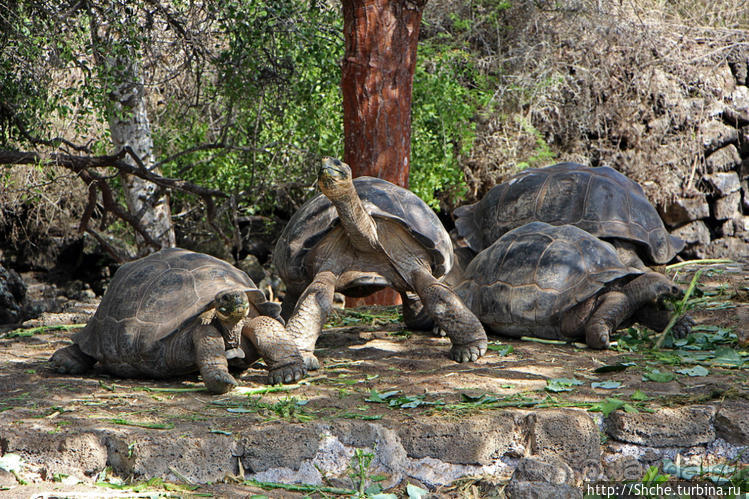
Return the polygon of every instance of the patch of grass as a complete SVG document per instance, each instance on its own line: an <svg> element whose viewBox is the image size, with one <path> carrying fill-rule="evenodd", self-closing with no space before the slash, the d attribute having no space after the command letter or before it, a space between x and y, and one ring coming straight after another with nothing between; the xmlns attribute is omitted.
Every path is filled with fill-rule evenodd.
<svg viewBox="0 0 749 499"><path fill-rule="evenodd" d="M71 325L53 325L41 326L30 328L19 328L0 334L0 339L23 337L28 337L53 331L68 331L85 327L85 324L73 324Z"/></svg>
<svg viewBox="0 0 749 499"><path fill-rule="evenodd" d="M403 319L401 314L396 306L380 306L373 307L337 310L330 314L325 327L339 327L362 326L373 327L401 323Z"/></svg>
<svg viewBox="0 0 749 499"><path fill-rule="evenodd" d="M245 485L258 487L267 490L274 490L278 489L295 492L327 494L342 495L355 495L357 491L350 489L304 484L288 484L276 482L269 482L254 480L246 480L242 482Z"/></svg>
<svg viewBox="0 0 749 499"><path fill-rule="evenodd" d="M175 425L172 423L151 423L131 421L126 419L120 418L114 418L109 420L111 423L120 425L131 426L149 429L157 429L161 430L166 429L173 429Z"/></svg>

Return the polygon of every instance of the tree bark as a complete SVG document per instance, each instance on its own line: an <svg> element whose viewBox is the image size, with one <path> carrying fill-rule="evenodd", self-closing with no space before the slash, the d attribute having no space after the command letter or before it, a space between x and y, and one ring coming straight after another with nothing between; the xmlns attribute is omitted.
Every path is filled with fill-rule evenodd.
<svg viewBox="0 0 749 499"><path fill-rule="evenodd" d="M344 21L345 52L342 67L342 86L344 121L344 161L351 166L354 177L366 175L382 178L407 188L410 165L411 111L411 98L420 23L426 0L409 1L403 0L342 0Z"/></svg>
<svg viewBox="0 0 749 499"><path fill-rule="evenodd" d="M115 111L109 115L109 125L113 144L118 151L129 146L140 161L140 165L133 156L126 156L122 159L136 168L144 168L160 176L160 171L152 169L153 163L153 145L150 126L146 108L146 101L143 84L139 74L137 59L116 58L114 61L104 58L107 64L113 64L109 69L116 76L119 83L111 95ZM161 247L173 247L177 244L171 218L171 214L168 192L157 193L158 188L155 184L136 176L121 172L126 202L129 211ZM141 235L136 233L136 242L138 246L138 255L142 256L154 250Z"/></svg>
<svg viewBox="0 0 749 499"><path fill-rule="evenodd" d="M411 99L420 23L426 0L342 0L344 21L345 52L342 67L342 86L344 121L344 161L351 166L354 177L366 175L385 179L407 189L410 166L411 138ZM350 307L373 304L387 305L401 303L399 294L389 288L364 298L347 298L346 305Z"/></svg>

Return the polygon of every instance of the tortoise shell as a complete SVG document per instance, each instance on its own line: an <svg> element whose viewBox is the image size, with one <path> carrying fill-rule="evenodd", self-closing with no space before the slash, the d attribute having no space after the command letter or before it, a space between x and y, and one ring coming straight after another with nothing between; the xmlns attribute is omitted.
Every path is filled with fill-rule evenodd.
<svg viewBox="0 0 749 499"><path fill-rule="evenodd" d="M534 221L540 221L555 225L572 224L600 238L634 241L654 263L667 263L684 247L684 242L668 233L656 210L646 197L640 185L611 167L588 167L575 163L560 163L549 167L525 170L508 181L495 186L477 203L460 207L454 211L457 232L475 252L480 252L509 230Z"/></svg>
<svg viewBox="0 0 749 499"><path fill-rule="evenodd" d="M270 315L277 317L281 307L267 301L265 296L245 273L226 262L208 255L177 248L167 248L135 261L127 263L117 270L94 315L83 329L74 336L74 340L82 351L96 359L111 370L126 375L146 374L154 376L177 375L181 372L162 372L171 367L167 359L162 359L164 342L183 332L189 332L188 326L195 323L201 313L211 308L217 292L241 289L247 293L251 305L249 316Z"/></svg>
<svg viewBox="0 0 749 499"><path fill-rule="evenodd" d="M542 222L533 222L508 232L474 258L465 270L465 280L456 291L482 321L496 330L522 326L534 327L539 324L558 322L562 313L602 291L610 283L619 279L642 274L640 270L625 266L620 260L613 246L572 225L553 226Z"/></svg>
<svg viewBox="0 0 749 499"><path fill-rule="evenodd" d="M431 267L433 275L439 278L449 271L453 263L452 243L448 234L434 211L422 200L410 191L378 178L364 176L353 179L354 186L365 208L373 218L392 221L403 226L428 253L431 258ZM281 233L273 254L273 262L282 278L291 287L303 287L313 279L312 270L305 265L305 257L310 250L340 223L337 211L330 201L322 194L318 194L303 205L294 215Z"/></svg>

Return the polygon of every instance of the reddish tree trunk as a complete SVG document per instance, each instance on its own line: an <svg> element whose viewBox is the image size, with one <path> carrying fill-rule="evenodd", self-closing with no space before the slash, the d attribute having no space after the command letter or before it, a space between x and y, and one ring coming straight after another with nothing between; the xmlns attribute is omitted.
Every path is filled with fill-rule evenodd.
<svg viewBox="0 0 749 499"><path fill-rule="evenodd" d="M342 67L342 86L344 121L344 161L351 166L354 177L368 175L385 179L403 187L407 187L410 164L411 99L419 30L425 0L414 1L396 0L343 0L345 51Z"/></svg>
<svg viewBox="0 0 749 499"><path fill-rule="evenodd" d="M411 99L419 30L425 0L342 0L344 21L345 53L342 68L342 84L344 123L344 161L351 166L354 177L367 175L384 179L407 188L410 165ZM365 298L347 298L346 305L350 307L373 304L400 304L400 296L393 290L388 288Z"/></svg>

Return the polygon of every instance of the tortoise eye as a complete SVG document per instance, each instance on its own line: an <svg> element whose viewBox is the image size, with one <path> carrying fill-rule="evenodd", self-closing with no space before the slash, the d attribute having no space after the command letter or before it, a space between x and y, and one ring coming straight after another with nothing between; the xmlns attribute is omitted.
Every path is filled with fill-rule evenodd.
<svg viewBox="0 0 749 499"><path fill-rule="evenodd" d="M218 308L218 311L222 313L222 314L226 314L228 310L227 309L227 308L223 306Z"/></svg>

